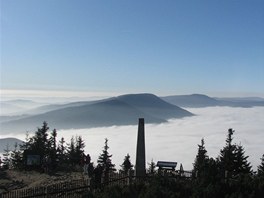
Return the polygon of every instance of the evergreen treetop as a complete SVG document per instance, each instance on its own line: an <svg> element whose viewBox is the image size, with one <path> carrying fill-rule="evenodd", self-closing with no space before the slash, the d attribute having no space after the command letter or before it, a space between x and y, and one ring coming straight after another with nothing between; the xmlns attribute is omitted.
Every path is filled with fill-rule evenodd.
<svg viewBox="0 0 264 198"><path fill-rule="evenodd" d="M235 166L234 175L237 175L243 173L245 174L252 173L252 167L248 161L247 160L249 156L245 156L245 152L243 147L242 145L238 145L236 146L235 155L236 159L235 162Z"/></svg>
<svg viewBox="0 0 264 198"><path fill-rule="evenodd" d="M109 173L111 171L115 171L115 164L112 164L112 160L111 159L112 155L110 155L108 151L109 147L108 144L108 140L106 137L105 142L105 144L103 148L102 155L101 153L97 161L100 166L107 172Z"/></svg>
<svg viewBox="0 0 264 198"><path fill-rule="evenodd" d="M234 175L235 166L236 156L236 152L235 154L236 149L236 145L235 145L232 143L233 137L232 137L235 131L231 128L228 131L227 140L226 138L226 143L225 147L221 150L220 149L220 153L219 160L222 172L222 175L229 174L226 176L230 177Z"/></svg>
<svg viewBox="0 0 264 198"><path fill-rule="evenodd" d="M27 145L29 150L33 151L37 154L39 154L42 158L47 152L49 147L48 138L48 129L49 131L48 123L44 121L42 127L37 129L34 136L33 137L29 139L28 145Z"/></svg>
<svg viewBox="0 0 264 198"><path fill-rule="evenodd" d="M14 149L11 153L11 157L10 161L11 159L12 168L17 169L22 169L24 164L23 163L23 154L21 150L19 148L18 144L16 143L15 142Z"/></svg>
<svg viewBox="0 0 264 198"><path fill-rule="evenodd" d="M263 153L262 158L260 158L261 160L261 164L258 166L257 173L259 177L263 177L264 179L264 155Z"/></svg>
<svg viewBox="0 0 264 198"><path fill-rule="evenodd" d="M123 171L127 174L132 168L133 166L130 160L130 156L131 155L127 154L124 159L124 161L121 166Z"/></svg>
<svg viewBox="0 0 264 198"><path fill-rule="evenodd" d="M76 136L75 138L73 137L72 136L71 140L69 145L68 143L67 152L66 154L71 165L76 165L81 163L83 156L85 144L81 136ZM63 144L64 139L62 139L61 142L62 144L60 149L63 149L59 152L63 152L64 147Z"/></svg>
<svg viewBox="0 0 264 198"><path fill-rule="evenodd" d="M232 143L234 131L233 129L229 129L226 141L226 146L220 151L219 162L220 162L221 174L227 179L235 177L242 174L251 174L252 172L252 167L248 161L247 160L248 156L245 156L245 152L243 147L241 146L243 145L237 145Z"/></svg>
<svg viewBox="0 0 264 198"><path fill-rule="evenodd" d="M200 177L203 172L205 171L206 165L208 162L209 157L208 157L207 153L207 149L206 151L204 144L206 143L204 143L204 139L202 137L201 142L200 146L198 143L198 154L196 156L195 161L193 165L194 166L193 170L194 174L196 174L197 177Z"/></svg>
<svg viewBox="0 0 264 198"><path fill-rule="evenodd" d="M154 161L153 162L153 158L149 164L148 162L149 168L148 166L147 172L148 174L153 175L156 173L156 165Z"/></svg>

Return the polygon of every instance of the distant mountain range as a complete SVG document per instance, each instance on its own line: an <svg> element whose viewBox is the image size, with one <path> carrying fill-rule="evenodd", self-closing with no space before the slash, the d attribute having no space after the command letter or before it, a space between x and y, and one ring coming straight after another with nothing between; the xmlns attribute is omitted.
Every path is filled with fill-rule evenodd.
<svg viewBox="0 0 264 198"><path fill-rule="evenodd" d="M169 103L152 94L128 94L130 95L125 95L97 101L85 102L77 102L60 105L53 105L43 106L34 110L35 115L28 115L23 117L5 118L8 121L1 122L1 133L14 132L23 132L35 130L37 126L41 126L43 121L47 121L50 127L58 129L82 128L101 127L117 125L132 125L136 124L139 117L145 118L146 123L160 123L167 122L168 119L175 118L180 118L193 115L193 114L179 107Z"/></svg>
<svg viewBox="0 0 264 198"><path fill-rule="evenodd" d="M16 133L24 133L28 131L36 130L36 127L41 126L43 121L47 121L51 129L52 128L61 129L80 128L103 127L117 125L132 125L137 124L137 119L141 117L145 118L146 123L162 123L174 118L180 118L193 115L193 114L181 108L194 108L220 106L239 107L249 108L255 106L264 106L264 99L262 98L251 97L245 98L214 98L204 95L199 94L185 95L178 95L162 97L158 97L152 94L129 94L102 100L90 101L84 101L61 104L41 105L32 101L28 101L20 100L8 102L9 105L18 106L26 105L28 109L21 114L9 116L0 116L0 133L7 133L11 132ZM35 108L31 108L30 104Z"/></svg>
<svg viewBox="0 0 264 198"><path fill-rule="evenodd" d="M182 107L187 108L185 107L194 108L205 107L220 106L239 107L248 108L256 106L264 106L264 99L262 98L253 97L241 98L213 98L205 95L199 94L193 94L191 95L178 95L162 97L161 98L165 101L172 104Z"/></svg>
<svg viewBox="0 0 264 198"><path fill-rule="evenodd" d="M38 103L31 100L26 100L21 99L17 100L13 100L1 101L0 106L1 115L14 115L23 114L30 109L36 108L44 105L44 103Z"/></svg>

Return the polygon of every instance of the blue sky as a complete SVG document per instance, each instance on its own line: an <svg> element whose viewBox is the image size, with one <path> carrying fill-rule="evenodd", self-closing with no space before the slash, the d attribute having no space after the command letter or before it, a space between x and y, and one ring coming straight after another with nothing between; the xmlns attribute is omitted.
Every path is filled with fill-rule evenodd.
<svg viewBox="0 0 264 198"><path fill-rule="evenodd" d="M1 90L51 90L130 93L147 92L163 95L193 93L241 95L251 94L264 96L264 0L196 0L190 1L168 0L164 1L148 0L80 0L76 1L64 0L1 0Z"/></svg>

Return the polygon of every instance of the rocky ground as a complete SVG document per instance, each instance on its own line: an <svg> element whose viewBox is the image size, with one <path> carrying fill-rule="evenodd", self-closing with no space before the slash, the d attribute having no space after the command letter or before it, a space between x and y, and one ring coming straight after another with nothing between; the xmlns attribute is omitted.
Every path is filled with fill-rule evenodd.
<svg viewBox="0 0 264 198"><path fill-rule="evenodd" d="M0 170L0 193L6 191L31 187L44 186L67 181L78 180L83 179L83 175L82 172L77 172L67 173L59 172L55 174L51 174L41 173L34 171L26 171L6 170Z"/></svg>

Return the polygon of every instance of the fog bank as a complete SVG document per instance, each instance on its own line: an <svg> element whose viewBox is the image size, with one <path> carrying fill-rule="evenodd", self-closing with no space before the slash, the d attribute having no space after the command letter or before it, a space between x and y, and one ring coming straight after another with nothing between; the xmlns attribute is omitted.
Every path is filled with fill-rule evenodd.
<svg viewBox="0 0 264 198"><path fill-rule="evenodd" d="M248 159L252 164L254 169L260 164L260 158L264 152L264 107L248 108L212 107L208 108L197 108L187 109L188 111L193 112L196 116L180 119L170 120L169 123L156 125L145 125L146 145L146 152L147 162L161 160L176 161L183 164L185 169L191 169L198 148L201 138L205 138L205 144L209 157L217 157L221 148L225 145L225 141L228 129L232 127L235 131L234 136L234 143L241 144L245 147L246 155L250 155ZM67 130L59 131L59 135L65 136L69 140L71 136L76 134L80 135L85 139L86 145L86 151L92 155L92 160L96 162L104 144L104 138L109 138L109 151L113 156L113 162L119 167L124 157L128 152L131 156L131 161L135 164L136 143L137 135L137 125L133 126L128 126L86 129L74 130Z"/></svg>
<svg viewBox="0 0 264 198"><path fill-rule="evenodd" d="M228 129L232 127L235 131L234 136L234 142L243 145L251 163L255 171L260 162L260 158L264 152L264 107L246 108L216 107L210 107L206 108L188 108L187 110L197 115L180 119L170 120L168 123L156 125L145 124L146 154L147 162L150 162L152 158L156 162L160 160L176 161L183 164L184 170L190 170L194 161L201 138L205 138L205 146L210 157L217 157L221 148L225 145L225 141ZM137 135L137 125L131 126L119 126L85 129L59 130L58 133L59 138L63 136L68 142L72 136L81 135L85 141L85 151L91 155L92 161L96 163L98 157L101 152L104 145L104 137L109 139L110 154L113 154L112 160L118 170L126 154L130 154L132 163L135 164L136 143ZM13 136L25 140L25 134L14 135L9 134L7 135L1 135L0 138Z"/></svg>

